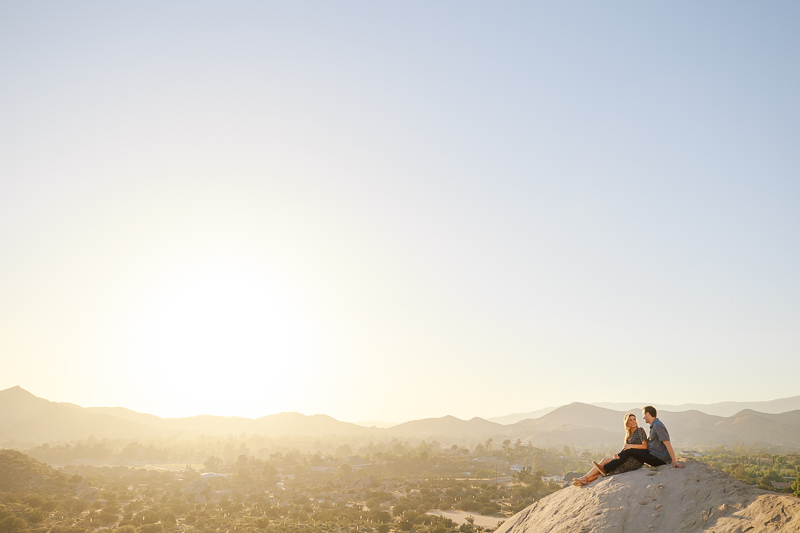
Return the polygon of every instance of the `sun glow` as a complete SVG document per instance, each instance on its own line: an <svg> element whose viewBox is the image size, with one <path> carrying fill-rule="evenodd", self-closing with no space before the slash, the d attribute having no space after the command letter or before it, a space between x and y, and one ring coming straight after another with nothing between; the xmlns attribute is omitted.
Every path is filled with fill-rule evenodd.
<svg viewBox="0 0 800 533"><path fill-rule="evenodd" d="M131 343L132 354L137 360L136 369L147 369L141 377L153 394L163 395L170 390L181 391L171 401L176 413L187 414L207 413L257 416L289 408L285 403L303 363L311 354L307 322L289 291L257 270L229 262L212 261L178 270L180 274L168 277L147 290ZM214 402L204 400L211 395Z"/></svg>

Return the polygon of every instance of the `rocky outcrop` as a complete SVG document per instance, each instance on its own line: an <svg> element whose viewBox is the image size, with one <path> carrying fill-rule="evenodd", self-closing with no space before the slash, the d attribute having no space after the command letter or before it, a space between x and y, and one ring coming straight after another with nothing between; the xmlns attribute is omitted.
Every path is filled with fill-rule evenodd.
<svg viewBox="0 0 800 533"><path fill-rule="evenodd" d="M768 492L742 483L728 475L699 462L688 461L685 469L675 469L667 465L655 469L646 467L638 471L601 478L584 488L570 487L543 498L506 521L495 533L589 533L700 532L731 533L800 532L800 499L784 494Z"/></svg>
<svg viewBox="0 0 800 533"><path fill-rule="evenodd" d="M218 501L224 498L231 498L233 494L230 489L216 490L210 488L204 480L198 480L183 489L182 492L190 503L205 503L210 500L214 501Z"/></svg>
<svg viewBox="0 0 800 533"><path fill-rule="evenodd" d="M0 492L12 492L20 490L26 490L55 493L63 492L68 484L66 476L62 473L45 464L38 461L18 451L12 450L0 449Z"/></svg>
<svg viewBox="0 0 800 533"><path fill-rule="evenodd" d="M98 493L98 489L90 486L88 479L83 479L76 487L75 492L76 496L81 499L88 501L90 503L94 503Z"/></svg>

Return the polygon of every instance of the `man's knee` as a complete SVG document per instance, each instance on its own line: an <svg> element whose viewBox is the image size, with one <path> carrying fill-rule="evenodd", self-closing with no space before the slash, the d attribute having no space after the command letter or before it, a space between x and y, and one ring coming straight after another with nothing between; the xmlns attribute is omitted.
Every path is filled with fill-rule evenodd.
<svg viewBox="0 0 800 533"><path fill-rule="evenodd" d="M650 451L637 449L638 450L633 450L631 451L631 455L637 459L642 461L644 462L652 457L649 452Z"/></svg>
<svg viewBox="0 0 800 533"><path fill-rule="evenodd" d="M652 466L658 466L666 464L664 461L648 453L642 456L640 460L643 462Z"/></svg>

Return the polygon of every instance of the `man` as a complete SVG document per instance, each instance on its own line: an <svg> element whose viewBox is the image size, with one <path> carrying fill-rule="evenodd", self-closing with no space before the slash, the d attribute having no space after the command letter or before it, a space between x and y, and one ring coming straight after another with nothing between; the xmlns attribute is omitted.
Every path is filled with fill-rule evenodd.
<svg viewBox="0 0 800 533"><path fill-rule="evenodd" d="M644 420L650 425L650 435L646 449L626 448L615 456L613 460L603 465L593 462L594 466L598 469L603 476L607 476L606 471L613 471L629 457L633 457L646 464L653 466L658 466L670 463L676 468L685 468L684 464L678 462L671 444L669 434L665 426L657 417L657 410L652 406L642 407Z"/></svg>

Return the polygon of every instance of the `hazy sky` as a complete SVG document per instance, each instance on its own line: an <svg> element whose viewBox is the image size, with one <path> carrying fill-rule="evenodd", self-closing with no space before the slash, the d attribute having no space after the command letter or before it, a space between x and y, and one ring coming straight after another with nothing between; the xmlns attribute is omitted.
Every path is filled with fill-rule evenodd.
<svg viewBox="0 0 800 533"><path fill-rule="evenodd" d="M88 406L120 406L167 417L206 413L255 417L283 411L329 414L342 420L403 420L432 416L488 417L572 402L649 400L656 404L770 399L800 394L800 8L792 2L690 2L663 4L632 2L6 2L0 8L0 387L19 385L41 397Z"/></svg>

